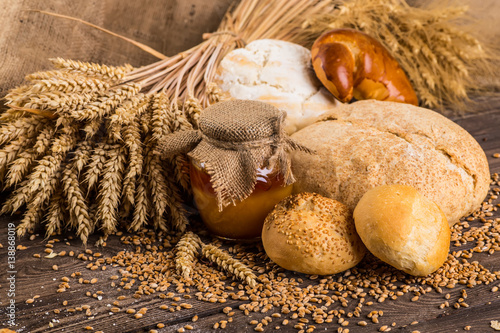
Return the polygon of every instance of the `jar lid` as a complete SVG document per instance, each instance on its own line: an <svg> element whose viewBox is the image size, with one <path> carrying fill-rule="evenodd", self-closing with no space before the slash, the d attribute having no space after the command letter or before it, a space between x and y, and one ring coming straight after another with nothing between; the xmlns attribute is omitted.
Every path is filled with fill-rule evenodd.
<svg viewBox="0 0 500 333"><path fill-rule="evenodd" d="M214 104L202 111L199 120L199 130L192 130L179 132L166 136L159 145L159 151L167 155L173 155L181 153L186 153L192 158L204 164L215 192L220 210L226 206L243 200L253 192L256 182L258 168L265 167L273 168L283 176L284 185L290 185L295 181L291 169L289 152L293 150L299 150L311 153L309 149L294 142L286 133L284 127L284 121L286 113L271 105L263 102L244 100L229 100Z"/></svg>
<svg viewBox="0 0 500 333"><path fill-rule="evenodd" d="M269 104L261 102L248 100L228 100L230 101L219 102L208 107L200 114L199 123L199 127L202 133L207 136L214 139L230 142L240 142L258 140L271 137L280 132L280 127L286 114L277 108Z"/></svg>

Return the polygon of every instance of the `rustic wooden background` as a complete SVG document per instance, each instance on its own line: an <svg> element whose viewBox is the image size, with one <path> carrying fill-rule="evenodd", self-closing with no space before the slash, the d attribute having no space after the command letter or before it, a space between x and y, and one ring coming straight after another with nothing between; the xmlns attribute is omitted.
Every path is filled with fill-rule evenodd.
<svg viewBox="0 0 500 333"><path fill-rule="evenodd" d="M203 32L214 31L232 0L78 0L0 0L0 98L9 89L20 84L26 74L48 68L48 57L62 57L111 64L129 63L135 66L145 65L155 61L154 57L126 42L78 23L44 15L30 10L45 10L80 18L150 46L167 55L172 55L199 43ZM150 298L129 306L138 308L145 306L153 308L143 320L130 320L129 316L122 313L111 316L104 314L91 322L82 314L56 316L52 310L60 308L63 299L69 300L71 306L91 302L84 295L84 291L105 288L109 299L119 294L109 288L107 283L77 286L63 297L55 294L60 277L79 270L86 273L85 263L66 256L50 260L33 258L33 253L43 253L44 243L38 239L34 241L23 240L18 243L29 247L26 251L18 251L17 263L20 268L17 284L18 330L24 332L47 332L50 320L60 320L52 331L59 331L64 324L66 332L81 332L89 323L106 332L134 332L147 331L161 321L169 326L161 332L172 332L190 322L190 318L197 313L200 317L194 332L211 332L213 323L226 317L221 311L225 305L197 304L193 309L170 317L158 309L158 299ZM442 295L429 294L419 302L392 302L376 307L385 311L384 324L397 323L394 332L449 332L462 331L466 325L471 325L474 332L493 332L489 325L490 320L500 320L500 294L490 292L491 286L482 285L469 291L470 308L457 310L451 309L440 310L437 306L444 301ZM494 153L500 153L500 97L498 93L493 97L483 99L476 107L479 115L470 114L454 120L470 132L486 151L492 172L500 172L500 159L492 157ZM500 34L500 0L461 0L471 6L471 15L479 19L475 29L488 41L495 44ZM0 252L0 329L5 323L5 271L6 256L4 247ZM480 255L481 263L491 270L500 270L500 252L492 256ZM234 331L252 332L248 317L235 316L235 324L227 328ZM0 243L6 244L7 222L20 219L15 217L0 217ZM101 250L108 256L124 248L117 239L110 239L108 247ZM381 325L370 325L364 329L353 324L349 326L351 332L375 332ZM78 244L69 245L59 244L58 250L84 251ZM23 302L35 294L42 295L33 305ZM91 305L105 312L101 302ZM402 327L415 320L420 323L411 327ZM52 263L59 264L59 272L51 269ZM336 331L339 325L331 325L329 331ZM410 0L412 4L430 0ZM283 332L298 332L290 327ZM453 298L460 294L458 289L453 292ZM108 281L104 274L100 280ZM493 217L500 217L499 211Z"/></svg>

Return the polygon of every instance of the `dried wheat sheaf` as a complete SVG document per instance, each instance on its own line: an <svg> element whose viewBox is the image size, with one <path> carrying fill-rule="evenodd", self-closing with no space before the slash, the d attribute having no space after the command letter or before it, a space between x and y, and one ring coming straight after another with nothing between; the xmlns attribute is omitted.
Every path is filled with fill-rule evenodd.
<svg viewBox="0 0 500 333"><path fill-rule="evenodd" d="M136 69L129 66L114 67L58 58L51 60L55 70L34 73L26 77L27 84L11 90L4 98L9 109L0 116L0 176L6 189L12 189L11 195L4 204L1 213L13 213L25 207L24 217L18 227L19 236L35 229L38 224L45 224L48 235L66 229L74 230L85 244L92 233L99 231L106 237L116 231L119 224L124 224L131 231L137 231L149 224L158 230L185 231L188 223L182 203L190 189L186 157L181 155L166 160L155 153L158 142L170 133L196 128L201 109L222 99L222 93L211 83L218 64L227 53L255 39L269 38L284 39L296 34L304 17L316 15L331 5L330 0L281 0L270 3L262 0L244 0L229 10L215 33L207 34L205 41L186 51L153 64Z"/></svg>
<svg viewBox="0 0 500 333"><path fill-rule="evenodd" d="M129 230L136 231L151 223L156 229L184 231L188 222L182 204L182 193L189 191L182 158L165 160L155 152L158 141L170 133L192 128L193 124L186 115L188 109L192 119L202 109L193 98L183 104L171 103L163 92L146 95L140 92L141 87L136 83L123 83L124 75L134 68L130 66L115 67L56 58L51 60L55 69L26 76L28 84L13 90L4 98L9 109L0 116L0 174L6 189L13 189L2 208L1 213L13 213L26 206L23 218L18 227L19 237L33 230L42 222L48 235L66 228L74 230L84 243L93 232L101 231L104 237L116 231L119 224L124 221Z"/></svg>

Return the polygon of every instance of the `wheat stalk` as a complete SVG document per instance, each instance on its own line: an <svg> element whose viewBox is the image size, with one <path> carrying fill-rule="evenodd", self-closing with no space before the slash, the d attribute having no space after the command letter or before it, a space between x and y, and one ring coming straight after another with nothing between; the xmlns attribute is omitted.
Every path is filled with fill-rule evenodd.
<svg viewBox="0 0 500 333"><path fill-rule="evenodd" d="M51 80L52 79L62 79L73 78L75 74L72 73L68 71L62 70L50 70L46 71L41 71L29 74L25 76L25 80L28 81ZM28 88L28 85L24 86Z"/></svg>
<svg viewBox="0 0 500 333"><path fill-rule="evenodd" d="M205 35L206 40L198 45L177 55L159 61L155 63L132 71L126 74L125 79L139 83L148 93L165 92L173 105L190 97L196 98L205 108L209 103L207 92L207 87L213 80L217 66L225 55L234 49L240 47L256 39L269 38L284 39L297 33L303 22L303 18L320 13L330 6L330 0L276 0L271 2L259 0L244 0L226 14L215 33Z"/></svg>
<svg viewBox="0 0 500 333"><path fill-rule="evenodd" d="M53 153L48 155L47 155L39 161L37 166L33 169L32 173L28 177L26 187L27 191L23 192L23 196L18 199L15 206L14 212L25 203L32 201L35 194L39 192L45 192L49 195L53 189L50 185L57 175L64 157L63 154Z"/></svg>
<svg viewBox="0 0 500 333"><path fill-rule="evenodd" d="M30 202L27 207L26 211L24 214L22 219L18 225L17 230L17 236L22 237L27 233L33 233L37 224L39 223L43 215L43 210L41 206L36 206Z"/></svg>
<svg viewBox="0 0 500 333"><path fill-rule="evenodd" d="M143 151L140 128L138 118L137 118L129 124L123 129L123 133L125 144L129 151L128 156L129 160L127 169L123 183L123 195L125 199L127 199L130 204L134 203L136 180L138 175L142 174L143 162L144 162Z"/></svg>
<svg viewBox="0 0 500 333"><path fill-rule="evenodd" d="M59 68L69 73L74 73L81 74L87 77L93 77L97 78L101 80L108 81L112 83L117 83L121 82L124 78L125 74L131 71L133 67L129 65L119 66L111 66L86 62L77 61L68 59L58 58L49 59L55 67Z"/></svg>
<svg viewBox="0 0 500 333"><path fill-rule="evenodd" d="M64 220L66 208L65 209L65 205L61 187L54 192L51 198L47 209L46 222L46 235L49 236L56 232L60 232L62 224Z"/></svg>
<svg viewBox="0 0 500 333"><path fill-rule="evenodd" d="M16 139L20 137L27 137L36 135L36 133L42 126L46 124L46 119L36 116L31 116L27 117L18 118L11 122L9 122L0 127L0 146L8 142Z"/></svg>
<svg viewBox="0 0 500 333"><path fill-rule="evenodd" d="M84 177L85 181L87 184L87 192L90 193L98 182L100 176L104 167L106 160L106 144L101 142L95 146L93 150L92 155L89 160L87 170Z"/></svg>
<svg viewBox="0 0 500 333"><path fill-rule="evenodd" d="M203 107L200 102L196 99L191 96L186 100L185 105L185 114L190 124L196 129L198 129L199 118L201 113L203 109Z"/></svg>
<svg viewBox="0 0 500 333"><path fill-rule="evenodd" d="M88 141L92 140L102 129L104 125L104 123L103 119L99 118L95 118L86 122L82 129L82 130L85 134L85 140Z"/></svg>
<svg viewBox="0 0 500 333"><path fill-rule="evenodd" d="M153 210L153 221L155 228L159 228L163 230L168 230L165 214L167 205L169 201L167 190L167 181L163 173L163 166L159 155L154 152L152 139L150 137L146 145L145 154L145 171L148 177L148 185L152 200Z"/></svg>
<svg viewBox="0 0 500 333"><path fill-rule="evenodd" d="M117 221L117 215L122 187L122 182L125 159L125 148L118 144L109 146L105 154L107 159L104 165L102 176L102 178L99 184L98 198L99 206L98 204L96 219L101 222L101 229L104 233L105 237L116 231Z"/></svg>
<svg viewBox="0 0 500 333"><path fill-rule="evenodd" d="M76 148L72 153L73 157L71 162L77 173L79 175L85 167L89 161L91 157L93 146L93 142L86 140L79 142Z"/></svg>
<svg viewBox="0 0 500 333"><path fill-rule="evenodd" d="M103 92L95 102L87 104L82 110L72 110L71 115L74 119L80 121L91 120L109 115L114 109L130 98L138 94L140 90L140 86L133 83L118 86L108 91Z"/></svg>
<svg viewBox="0 0 500 333"><path fill-rule="evenodd" d="M11 187L21 181L29 170L30 167L35 159L37 158L38 154L36 153L34 148L28 148L20 153L17 157L11 164L6 176L5 177L5 188Z"/></svg>
<svg viewBox="0 0 500 333"><path fill-rule="evenodd" d="M122 126L130 124L134 119L136 117L140 117L145 110L149 107L150 101L150 96L142 94L137 95L132 97L126 101L120 106L115 109L113 114L109 118L108 131L110 138L114 141L122 140L121 134Z"/></svg>
<svg viewBox="0 0 500 333"><path fill-rule="evenodd" d="M31 86L30 92L34 94L42 94L48 92L80 93L78 94L92 93L102 91L109 89L110 84L102 80L85 76L69 76L66 78L62 78L52 77L47 79L33 80L34 85Z"/></svg>
<svg viewBox="0 0 500 333"><path fill-rule="evenodd" d="M8 165L16 159L18 155L32 143L31 139L24 137L20 137L10 142L7 146L0 150L0 173L3 177L7 169Z"/></svg>
<svg viewBox="0 0 500 333"><path fill-rule="evenodd" d="M151 111L152 139L158 142L167 135L174 131L173 125L175 121L176 114L172 110L169 100L165 93L162 92L155 94L152 100Z"/></svg>
<svg viewBox="0 0 500 333"><path fill-rule="evenodd" d="M140 175L138 178L135 196L134 203L135 207L133 215L133 219L128 229L132 231L137 231L147 224L151 204L150 201L150 196L147 190L147 180L145 175Z"/></svg>
<svg viewBox="0 0 500 333"><path fill-rule="evenodd" d="M50 198L53 193L58 187L60 175L60 171L55 171L57 172L50 176L47 183L44 187L39 189L36 193L33 193L29 202L27 202L27 209L22 219L17 228L17 233L19 237L24 236L26 232L33 232L36 226L41 220L48 202L49 202Z"/></svg>
<svg viewBox="0 0 500 333"><path fill-rule="evenodd" d="M21 111L15 108L10 108L4 111L4 113L0 114L0 124L5 124L13 122L21 118L25 117L28 112L26 111Z"/></svg>
<svg viewBox="0 0 500 333"><path fill-rule="evenodd" d="M124 142L128 150L128 165L123 184L123 196L124 200L128 200L129 204L133 205L135 200L136 186L136 177L142 173L144 160L143 155L143 144L141 139L141 135L138 116L136 118L124 127L123 132Z"/></svg>
<svg viewBox="0 0 500 333"><path fill-rule="evenodd" d="M171 178L166 175L165 179L167 183L166 186L166 194L168 199L167 203L170 213L171 223L175 229L181 232L185 231L189 223L186 212L182 205L183 200L179 192L178 187Z"/></svg>
<svg viewBox="0 0 500 333"><path fill-rule="evenodd" d="M88 204L85 199L83 190L79 181L79 172L78 165L79 159L74 159L72 163L67 164L63 172L62 180L63 191L72 219L75 223L76 233L85 245L89 236L93 231L93 224L89 216Z"/></svg>
<svg viewBox="0 0 500 333"><path fill-rule="evenodd" d="M247 283L251 288L255 287L257 283L256 280L257 278L253 272L253 270L238 260L234 258L229 254L216 246L209 244L204 244L202 247L202 255L206 258L215 263L220 267L225 270L232 274L239 279Z"/></svg>

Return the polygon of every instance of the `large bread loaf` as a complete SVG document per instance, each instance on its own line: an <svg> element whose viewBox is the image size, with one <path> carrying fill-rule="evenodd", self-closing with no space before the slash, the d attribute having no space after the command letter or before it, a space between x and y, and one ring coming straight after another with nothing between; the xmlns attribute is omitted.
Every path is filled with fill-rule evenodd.
<svg viewBox="0 0 500 333"><path fill-rule="evenodd" d="M294 153L292 160L292 170L297 180L294 186L294 192L314 192L338 200L353 209L366 191L379 185L394 184L410 185L416 188L429 199L437 203L445 214L450 225L479 208L489 189L490 176L486 156L476 140L466 131L455 123L434 111L406 104L368 100L338 107L324 115L320 121L306 127L291 136L294 140L316 151L314 155Z"/></svg>

